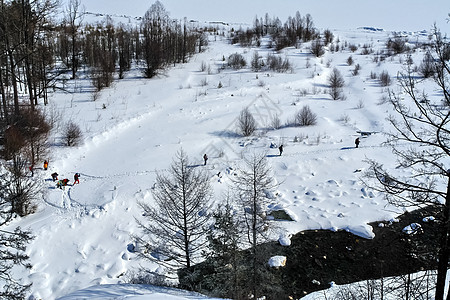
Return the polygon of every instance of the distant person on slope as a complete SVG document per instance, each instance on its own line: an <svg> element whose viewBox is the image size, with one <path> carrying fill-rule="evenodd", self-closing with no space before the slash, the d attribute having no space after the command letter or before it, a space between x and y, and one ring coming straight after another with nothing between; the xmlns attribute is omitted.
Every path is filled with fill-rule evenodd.
<svg viewBox="0 0 450 300"><path fill-rule="evenodd" d="M74 176L74 184L80 183L79 180L80 174L79 173L75 173Z"/></svg>
<svg viewBox="0 0 450 300"><path fill-rule="evenodd" d="M203 158L204 160L204 165L206 165L208 158L207 154L204 154Z"/></svg>
<svg viewBox="0 0 450 300"><path fill-rule="evenodd" d="M283 145L280 145L279 148L279 156L281 156L283 152Z"/></svg>
<svg viewBox="0 0 450 300"><path fill-rule="evenodd" d="M359 138L356 138L355 141L355 147L358 148L360 143L360 142Z"/></svg>
<svg viewBox="0 0 450 300"><path fill-rule="evenodd" d="M45 171L46 170L48 169L48 161L46 160L45 159L43 167Z"/></svg>
<svg viewBox="0 0 450 300"><path fill-rule="evenodd" d="M67 187L67 185L69 181L66 177L65 179L61 180L60 179L57 183L57 187L61 189L63 189L66 185Z"/></svg>
<svg viewBox="0 0 450 300"><path fill-rule="evenodd" d="M54 181L58 180L58 173L55 172L51 174L52 180Z"/></svg>

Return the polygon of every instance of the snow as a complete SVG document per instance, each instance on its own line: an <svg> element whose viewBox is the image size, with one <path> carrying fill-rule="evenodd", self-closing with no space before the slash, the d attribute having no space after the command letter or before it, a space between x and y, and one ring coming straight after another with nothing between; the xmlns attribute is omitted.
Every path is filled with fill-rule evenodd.
<svg viewBox="0 0 450 300"><path fill-rule="evenodd" d="M274 256L269 259L268 264L271 268L272 267L276 268L283 267L286 265L286 256Z"/></svg>
<svg viewBox="0 0 450 300"><path fill-rule="evenodd" d="M290 236L284 235L285 234L281 235L278 241L279 241L280 245L285 246L290 246L291 244Z"/></svg>
<svg viewBox="0 0 450 300"><path fill-rule="evenodd" d="M404 234L412 235L417 233L421 231L422 230L422 226L418 223L413 223L403 228L402 232L406 233Z"/></svg>
<svg viewBox="0 0 450 300"><path fill-rule="evenodd" d="M59 298L59 300L71 300L75 299L79 300L86 299L92 300L117 299L140 300L188 300L213 299L196 293L170 288L158 287L147 285L139 285L123 284L121 285L99 285L80 290Z"/></svg>
<svg viewBox="0 0 450 300"><path fill-rule="evenodd" d="M344 295L349 295L351 291L352 295L358 295L362 298L374 296L375 299L377 299L379 288L381 284L379 280L375 280L375 284L364 281L343 285L339 285L334 282L333 281L329 283L329 288L324 290L311 293L300 299L303 300L323 300L340 298ZM390 290L392 291L385 291L382 299L391 300L395 300L400 299L405 296L394 289ZM424 272L419 272L411 275L411 280L416 280L421 278L424 274ZM383 284L386 285L393 278L387 277L389 278L383 278ZM447 271L447 279L450 275L450 271ZM446 287L448 289L449 282L447 280ZM368 288L368 284L372 284L370 289ZM368 293L374 293L371 295Z"/></svg>
<svg viewBox="0 0 450 300"><path fill-rule="evenodd" d="M428 216L423 218L423 222L430 222L430 223L435 221L435 217L433 216Z"/></svg>
<svg viewBox="0 0 450 300"><path fill-rule="evenodd" d="M349 52L328 53L322 58L315 58L307 54L307 42L299 49L290 48L281 52L282 57L288 57L294 67L293 74L255 73L247 69L238 71L219 69L223 57L239 51L249 60L255 50L265 57L270 50L240 48L217 36L212 39L206 51L192 58L189 63L175 66L153 80L144 79L139 71L133 70L111 87L102 91L96 101L92 100L89 78L82 78L67 83L74 94L54 93L45 111L56 111L63 116L51 139L52 146L48 170L37 170L35 178L46 187L35 214L14 221L9 226L30 229L35 237L27 249L33 269L19 271L19 277L33 284L31 292L34 299L102 299L123 297L129 299L204 299L198 295L152 287L124 285L127 271L135 271L142 265L152 271L161 271L156 264L138 260L132 235L140 232L135 220L143 215L136 203L142 201L152 203L151 189L157 172L168 168L177 150L184 149L196 167L205 169L211 174L211 184L215 192L214 205L222 204L220 196L229 186L244 153L255 151L265 153L274 176L279 184L276 193L270 193L271 207L283 208L294 221L275 221L281 228L273 238L288 247L291 235L303 230L314 229L346 230L364 238L374 238L370 222L377 221L395 222L402 210L387 203L383 196L364 187L360 180L366 158L373 158L388 166L395 166L395 159L390 150L382 146L384 132L390 129L384 120L391 110L388 105L379 103L384 92L377 81L370 79L370 73L386 70L394 77L404 66L398 57L379 64L372 61L371 57ZM362 24L333 32L341 40L356 44L371 43L376 50L382 48L391 32L384 30L355 29ZM310 127L283 127L278 130L265 131L272 115L278 114L283 123L304 105L308 105L318 115L318 125ZM235 134L235 122L240 110L249 106L261 130L249 139ZM327 67L327 62L341 71L345 79L345 101L332 101L326 92L327 76L332 68ZM68 120L74 120L84 132L85 142L74 149L60 146L61 126ZM81 173L79 185L56 189L50 175L54 171L72 181L75 173ZM361 76L351 77L352 66L344 64L350 54L361 67ZM199 71L202 61L211 66L212 75ZM277 147L271 149L270 144L284 144L283 156L279 156ZM384 20L397 18L387 18L368 25L383 28ZM169 11L176 10L173 2L163 1ZM204 168L202 157L205 152L209 155L208 165ZM420 49L412 57L417 63L423 54ZM353 142L359 135L361 146L355 150ZM433 21L426 17L427 26L418 29L431 28ZM377 133L362 137L358 131ZM85 0L88 10L95 2ZM312 12L318 26L321 19ZM305 68L308 57L312 67ZM378 3L372 7L376 9L384 6ZM351 19L340 17L332 21ZM120 1L129 8L133 5ZM366 7L368 13L378 16ZM400 90L394 83L391 88Z"/></svg>

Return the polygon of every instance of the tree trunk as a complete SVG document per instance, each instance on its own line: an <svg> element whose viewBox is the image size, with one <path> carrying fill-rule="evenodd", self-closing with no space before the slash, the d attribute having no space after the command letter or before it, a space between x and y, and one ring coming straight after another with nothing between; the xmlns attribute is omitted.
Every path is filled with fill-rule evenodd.
<svg viewBox="0 0 450 300"><path fill-rule="evenodd" d="M253 174L254 172L253 185L253 209L252 223L253 245L253 252L252 273L253 271L252 275L253 294L254 298L257 299L257 248L256 250L257 242L257 194L258 196L256 181L257 183L256 173L257 173L254 166Z"/></svg>
<svg viewBox="0 0 450 300"><path fill-rule="evenodd" d="M19 108L19 99L17 85L16 75L15 68L15 64L12 50L9 47L8 38L6 38L7 49L8 55L10 62L11 81L13 88L14 111L16 116L20 115Z"/></svg>
<svg viewBox="0 0 450 300"><path fill-rule="evenodd" d="M450 219L449 221L450 213L450 170L447 172L448 180L446 199L444 207L444 217L440 245L439 255L438 272L436 285L436 289L435 300L443 300L444 298L446 279L448 265L449 255L449 247L448 243L449 231ZM450 292L447 296L447 300L450 300Z"/></svg>
<svg viewBox="0 0 450 300"><path fill-rule="evenodd" d="M6 97L5 89L4 87L2 74L2 70L0 70L0 93L2 97L2 116L7 123L8 121L8 111Z"/></svg>

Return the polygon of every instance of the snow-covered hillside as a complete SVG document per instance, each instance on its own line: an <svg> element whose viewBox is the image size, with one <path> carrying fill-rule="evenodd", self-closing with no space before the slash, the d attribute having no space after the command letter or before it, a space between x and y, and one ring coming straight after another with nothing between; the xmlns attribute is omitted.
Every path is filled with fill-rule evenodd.
<svg viewBox="0 0 450 300"><path fill-rule="evenodd" d="M128 273L143 265L155 272L165 272L158 265L138 260L134 252L132 235L140 233L135 218L140 218L142 214L137 205L138 200L152 203L151 190L157 171L167 168L178 150L183 149L198 168L207 168L215 194L214 205L220 205L223 192L228 188L231 176L240 164L244 153L257 152L266 153L269 164L279 185L272 195L270 209L284 209L294 221L280 223L281 229L273 238L285 238L304 229L344 229L366 238L374 236L368 222L393 219L403 211L387 204L382 195L366 189L360 182L360 176L366 167L365 158L373 158L390 167L396 162L389 148L382 146L384 132L388 130L385 119L391 111L390 105L382 101L385 91L377 79L371 79L371 73L388 72L393 79L391 90L400 91L394 76L405 67L406 55L395 56L382 62L375 62L372 55L361 55L361 48L353 53L348 48L316 58L309 53L309 43L303 43L299 49L289 48L278 54L293 64L293 72L280 73L222 69L223 59L236 52L244 55L249 63L255 50L264 58L273 50L265 48L242 48L231 45L225 37L211 36L208 48L185 64L175 66L153 79L144 79L139 70L134 69L110 88L103 90L97 100L93 101L90 79L81 77L67 83L73 94L54 92L46 109L49 115L59 116L58 126L53 131L49 170L37 170L35 176L45 187L37 213L10 223L10 229L18 226L31 230L35 238L28 247L32 270L20 270L18 276L33 284L31 291L34 299L79 299L85 296L101 299L123 296L116 289L127 289L136 294L155 294L144 299L202 299L201 296L131 286L110 288L107 292L94 289L75 292L94 285L124 283ZM384 48L391 32L356 29L333 32L342 44L370 45L375 52ZM306 104L318 116L317 125L308 127L282 127L276 130L270 128L272 118L277 115L285 125ZM235 120L244 107L249 108L258 123L258 131L253 137L245 138L236 134ZM69 120L76 122L83 131L85 142L77 148L61 147L62 126ZM334 67L344 75L346 100L333 101L328 94L327 78ZM49 175L54 172L73 181L73 174L80 173L80 184L58 190ZM349 56L361 67L359 76L352 76L353 66L346 64ZM411 33L409 40L413 42L428 38L424 33ZM411 58L418 63L422 59L423 53L419 48ZM284 153L279 157L277 148L270 148L271 144L284 145ZM208 166L202 166L202 157L205 152L209 155ZM360 137L361 143L357 150L354 146L355 137ZM360 131L374 133L362 136ZM201 64L208 66L201 72Z"/></svg>

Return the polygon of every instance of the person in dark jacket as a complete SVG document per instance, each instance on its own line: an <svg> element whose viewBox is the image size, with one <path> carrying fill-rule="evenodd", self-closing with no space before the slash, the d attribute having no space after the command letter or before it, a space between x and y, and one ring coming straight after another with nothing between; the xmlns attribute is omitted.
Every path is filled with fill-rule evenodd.
<svg viewBox="0 0 450 300"><path fill-rule="evenodd" d="M279 156L281 156L283 152L283 145L280 145L279 148Z"/></svg>
<svg viewBox="0 0 450 300"><path fill-rule="evenodd" d="M51 174L52 180L54 181L58 180L58 173L55 172Z"/></svg>
<svg viewBox="0 0 450 300"><path fill-rule="evenodd" d="M355 147L358 148L360 143L360 142L359 138L356 138L355 141Z"/></svg>
<svg viewBox="0 0 450 300"><path fill-rule="evenodd" d="M207 154L204 154L203 158L204 160L204 165L206 165L208 158Z"/></svg>

